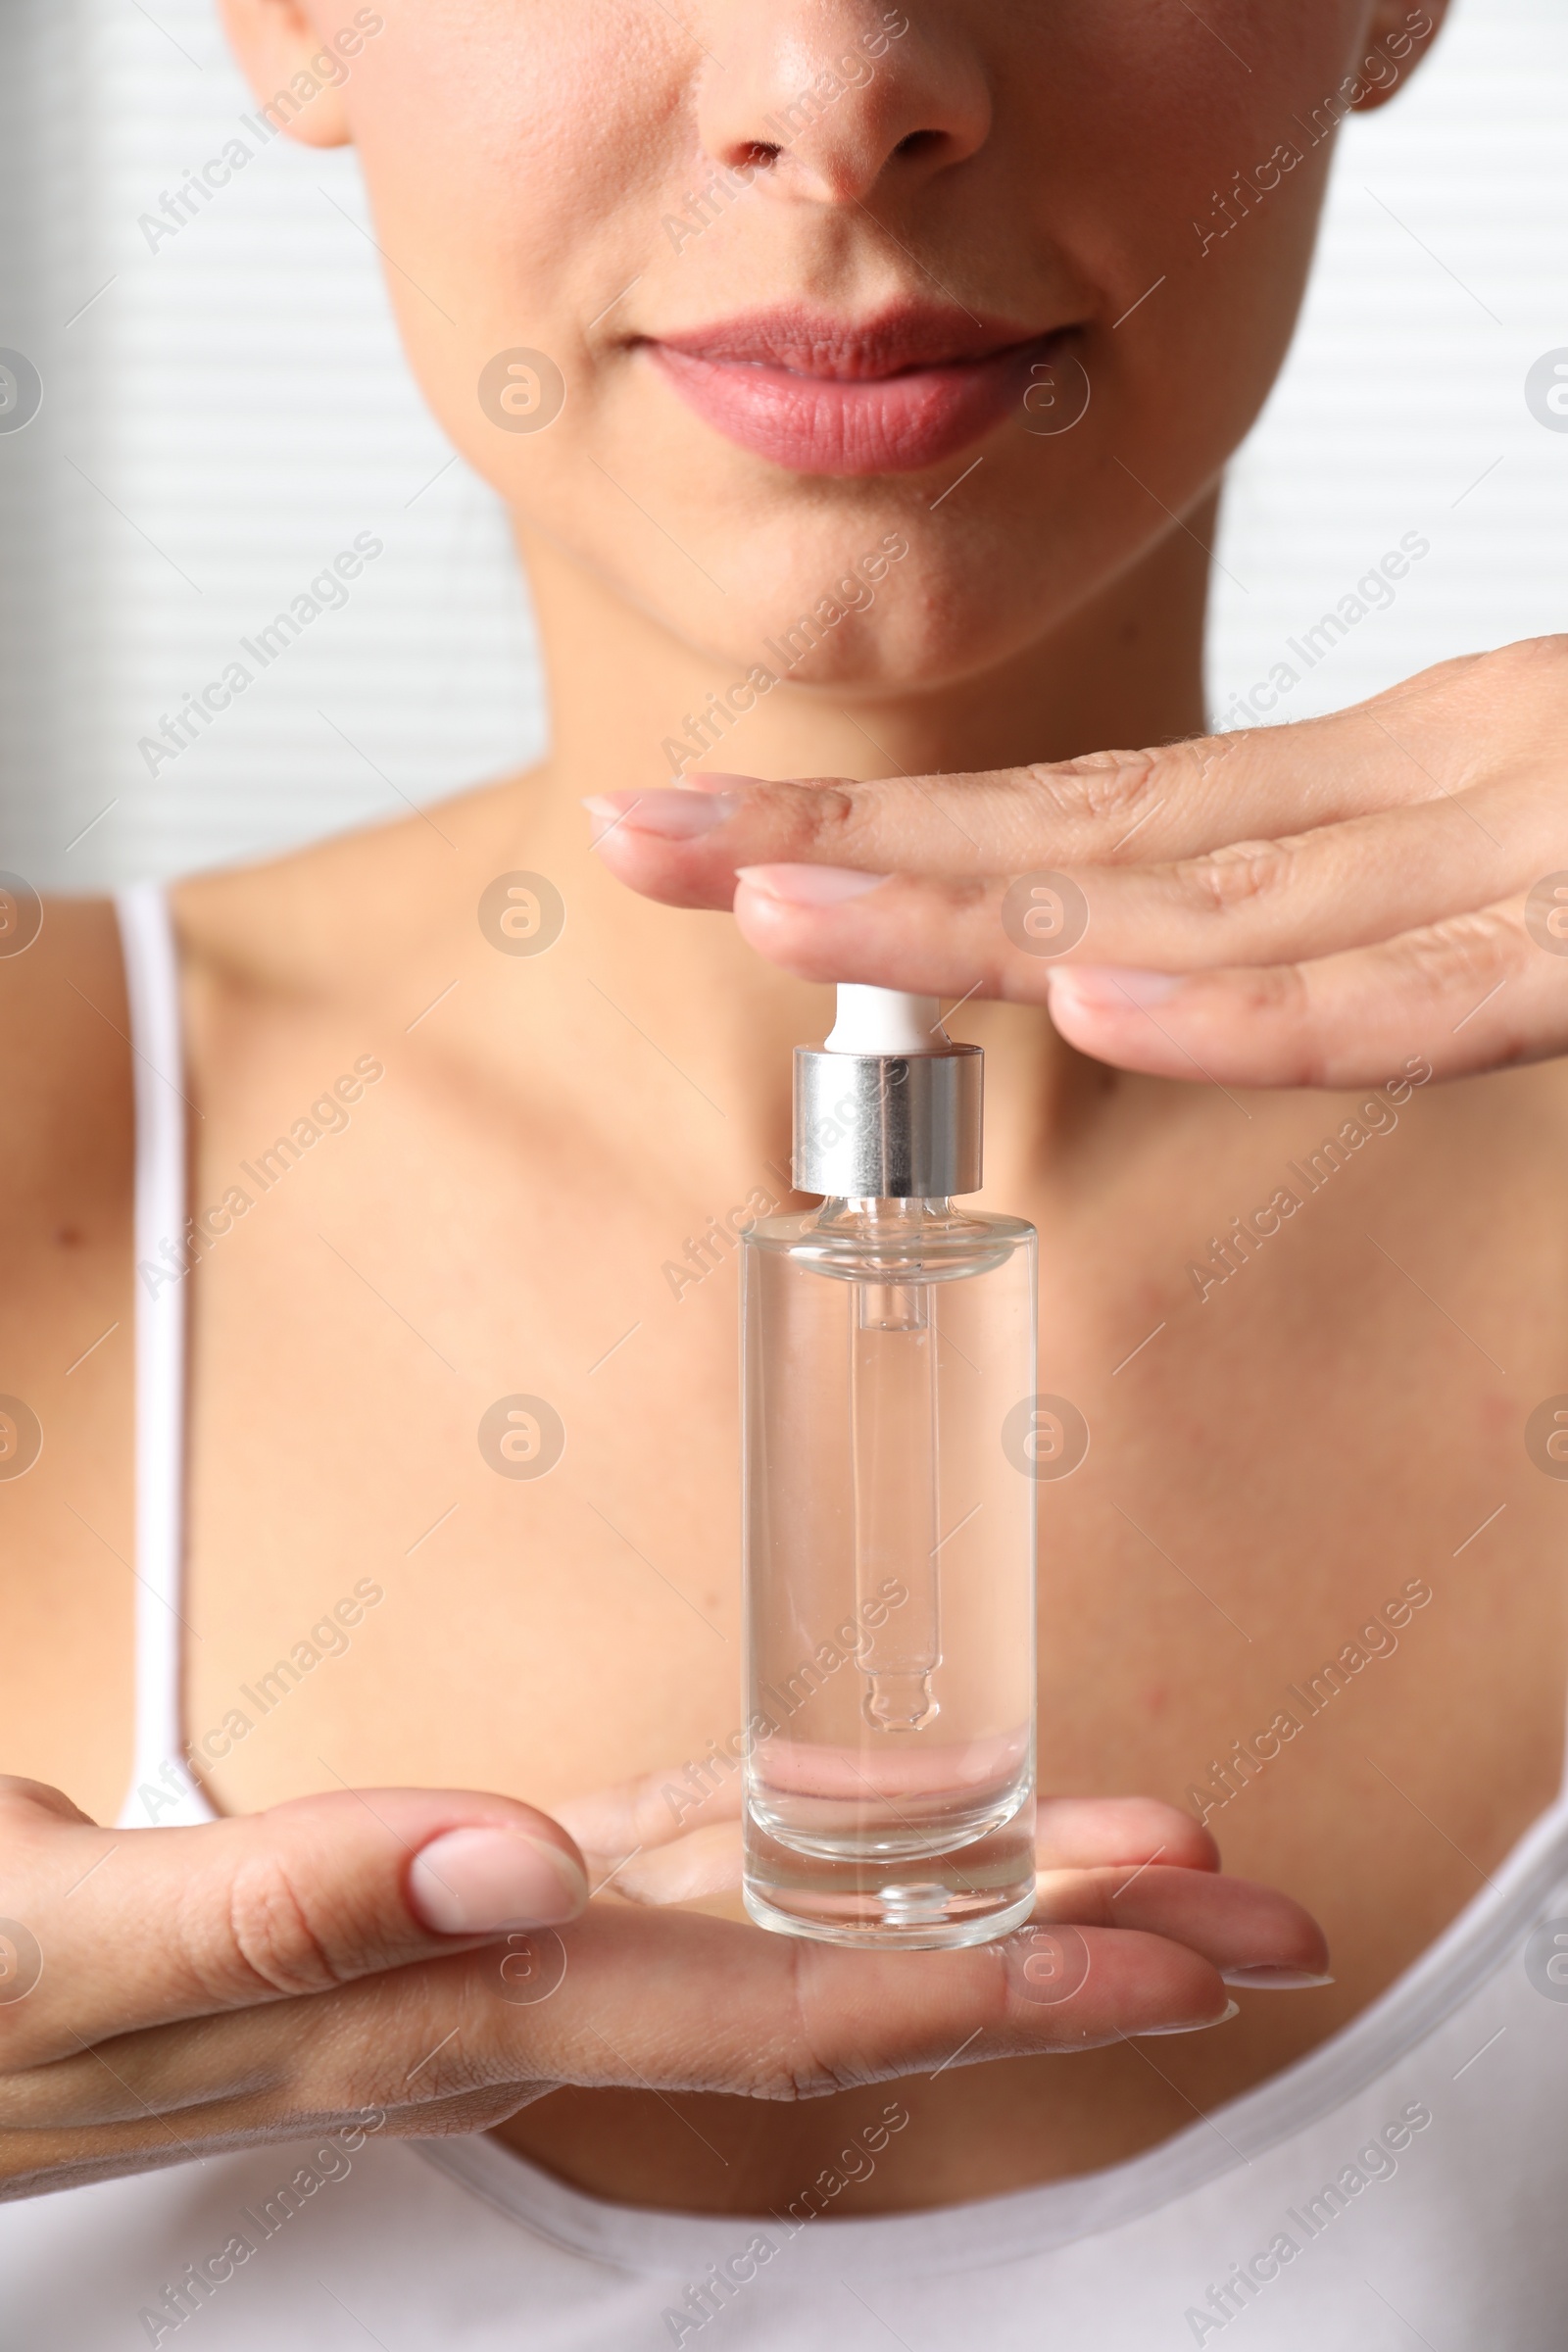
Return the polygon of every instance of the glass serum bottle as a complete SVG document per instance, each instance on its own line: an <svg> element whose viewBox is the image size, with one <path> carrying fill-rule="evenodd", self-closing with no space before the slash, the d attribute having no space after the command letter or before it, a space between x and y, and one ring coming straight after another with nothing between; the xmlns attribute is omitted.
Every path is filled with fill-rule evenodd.
<svg viewBox="0 0 1568 2352"><path fill-rule="evenodd" d="M798 1190L823 1195L819 1209L760 1220L743 1235L747 1742L744 1896L750 1916L767 1929L840 1943L917 1948L974 1944L1003 1935L1028 1919L1034 1903L1035 1486L1004 1449L1004 1422L1036 1389L1036 1232L1027 1222L955 1204L981 1185L982 1050L947 1039L935 1000L844 986L827 1045L796 1051L794 1170Z"/></svg>

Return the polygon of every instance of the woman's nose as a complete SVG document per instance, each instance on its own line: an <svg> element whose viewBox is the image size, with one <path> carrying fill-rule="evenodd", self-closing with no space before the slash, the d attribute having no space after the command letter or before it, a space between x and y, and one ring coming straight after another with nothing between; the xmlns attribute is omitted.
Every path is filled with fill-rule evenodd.
<svg viewBox="0 0 1568 2352"><path fill-rule="evenodd" d="M723 168L758 167L758 189L780 200L810 205L844 205L865 200L883 181L905 193L978 151L990 131L992 96L978 49L963 27L968 8L926 6L915 15L878 0L735 0L712 13L712 55L699 100L699 127L705 149Z"/></svg>

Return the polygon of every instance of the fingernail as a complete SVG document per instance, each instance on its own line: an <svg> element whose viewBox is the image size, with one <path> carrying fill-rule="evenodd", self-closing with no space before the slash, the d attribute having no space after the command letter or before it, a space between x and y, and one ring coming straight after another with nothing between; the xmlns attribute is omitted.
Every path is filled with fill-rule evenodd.
<svg viewBox="0 0 1568 2352"><path fill-rule="evenodd" d="M887 874L810 864L770 864L737 868L738 878L752 888L782 903L807 906L827 906L847 902L875 890L890 878Z"/></svg>
<svg viewBox="0 0 1568 2352"><path fill-rule="evenodd" d="M1319 1974L1276 1964L1258 1964L1221 1972L1224 1984L1245 1988L1279 1989L1310 1988L1331 1985L1337 1981L1332 1974Z"/></svg>
<svg viewBox="0 0 1568 2352"><path fill-rule="evenodd" d="M1059 992L1088 1010L1152 1006L1167 1001L1184 983L1184 976L1127 967L1077 965L1052 967L1048 979L1054 999Z"/></svg>
<svg viewBox="0 0 1568 2352"><path fill-rule="evenodd" d="M622 792L585 798L582 805L606 829L638 831L672 840L698 837L719 826L735 813L741 803L735 794L685 789L657 789L640 793Z"/></svg>
<svg viewBox="0 0 1568 2352"><path fill-rule="evenodd" d="M1142 2030L1136 2037L1141 2038L1183 2034L1209 2029L1227 2022L1240 2014L1240 2004L1231 1999L1224 2011L1214 2018L1174 2025L1151 2027Z"/></svg>
<svg viewBox="0 0 1568 2352"><path fill-rule="evenodd" d="M457 1830L438 1837L416 1854L408 1875L411 1906L425 1925L442 1934L468 1934L562 1924L577 1915L587 1900L588 1886L580 1869L558 1848L514 1830L475 1827Z"/></svg>

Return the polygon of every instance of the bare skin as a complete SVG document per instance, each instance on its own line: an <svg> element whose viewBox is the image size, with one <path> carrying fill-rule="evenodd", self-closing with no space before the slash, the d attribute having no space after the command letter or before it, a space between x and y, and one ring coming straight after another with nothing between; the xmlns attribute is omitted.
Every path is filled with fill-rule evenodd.
<svg viewBox="0 0 1568 2352"><path fill-rule="evenodd" d="M206 1765L221 1812L350 1788L497 1792L484 1805L542 1807L594 1856L587 1791L699 1758L737 1719L735 1274L728 1260L675 1297L664 1268L787 1157L789 1048L825 1027L821 981L759 957L728 919L637 897L609 871L578 803L662 779L650 747L753 655L746 626L684 629L675 590L651 572L637 604L608 577L619 557L557 546L562 514L518 515L551 664L557 746L550 764L415 819L176 893L193 1123L193 1204L219 1201L259 1154L364 1055L385 1068L327 1136L208 1250L191 1278L192 1411L186 1731L200 1740L250 1687L368 1576L385 1590L337 1655ZM1564 1600L1554 1487L1519 1444L1532 1405L1558 1389L1565 1270L1557 1232L1567 1111L1560 1064L1418 1086L1258 1260L1200 1301L1188 1267L1359 1101L1283 1082L1221 1089L1092 1059L1037 1004L967 1004L955 1026L991 1052L987 1203L1032 1217L1042 1232L1043 1385L1075 1399L1095 1432L1088 1460L1042 1494L1042 1784L1070 1797L1145 1794L1187 1813L1071 1817L1048 1863L1109 1878L1058 1884L1056 1915L1103 1922L1114 2001L1053 2045L1040 2013L999 2019L966 1979L873 2032L847 1990L837 2010L837 2082L908 2072L912 2128L888 2147L858 2211L905 2209L991 2193L1112 2163L1290 2063L1389 1984L1482 1885L1549 1796L1562 1765ZM8 1097L5 1388L29 1399L48 1432L36 1468L1 1487L8 1765L114 1819L130 1768L130 1248L126 1025L112 922L104 907L54 907L26 955L0 962ZM1181 470L1191 534L1085 503L1082 542L1102 576L1019 646L970 578L995 567L995 549L955 557L952 625L925 607L866 625L859 676L779 691L755 720L744 763L797 777L992 767L1198 732L1204 564L1213 503L1202 451L1152 450ZM798 2105L739 2055L772 1983L770 1938L599 1896L580 1935L626 1938L571 2031L405 2128L501 2125L507 2141L597 2194L624 2200L752 2212L790 2199L883 2094L852 2087ZM1412 1583L1427 1589L1391 1655L1373 1658L1212 1821L1229 1868L1293 1897L1257 1897L1239 1933L1191 1817L1212 1762ZM514 1392L547 1396L567 1426L561 1464L537 1483L498 1478L475 1431L485 1408ZM475 918L499 874L542 872L568 908L546 956L497 953ZM712 2011L701 1937L743 1938L760 2006L737 2005L727 2079L694 2058ZM1335 1982L1285 1995L1249 1989L1224 2028L1150 2043L1127 2035L1216 2016L1236 1969L1322 1970L1324 1946L1296 1904L1323 1923ZM336 1973L470 1964L429 1957L429 1929L367 1936ZM63 2152L70 2166L168 2161L153 2125ZM685 1950L690 1997L668 2028L642 2010L650 1972ZM368 67L361 137L396 127L390 48ZM294 11L269 0L230 10L254 63ZM300 2087L222 2122L237 2137L284 2130ZM694 518L716 546L734 529L719 493ZM975 2018L990 2064L944 2065ZM800 578L814 578L821 514L801 522ZM1282 269L1310 244L1286 221L1271 259ZM584 2057L602 2028L636 2068ZM830 515L833 543L858 548L857 514ZM780 961L813 969L798 942L760 941ZM1369 11L1343 11L1348 43L1376 28ZM1259 392L1280 336L1258 330Z"/></svg>

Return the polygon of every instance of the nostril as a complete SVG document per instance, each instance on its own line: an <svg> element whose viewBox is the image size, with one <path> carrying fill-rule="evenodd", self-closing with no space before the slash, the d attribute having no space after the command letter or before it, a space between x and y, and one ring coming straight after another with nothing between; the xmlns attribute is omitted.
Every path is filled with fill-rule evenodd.
<svg viewBox="0 0 1568 2352"><path fill-rule="evenodd" d="M927 153L933 145L939 145L943 142L945 134L935 129L918 129L907 134L897 143L894 153L902 158Z"/></svg>
<svg viewBox="0 0 1568 2352"><path fill-rule="evenodd" d="M747 144L736 158L735 169L765 170L777 163L781 150L777 144L754 141Z"/></svg>

